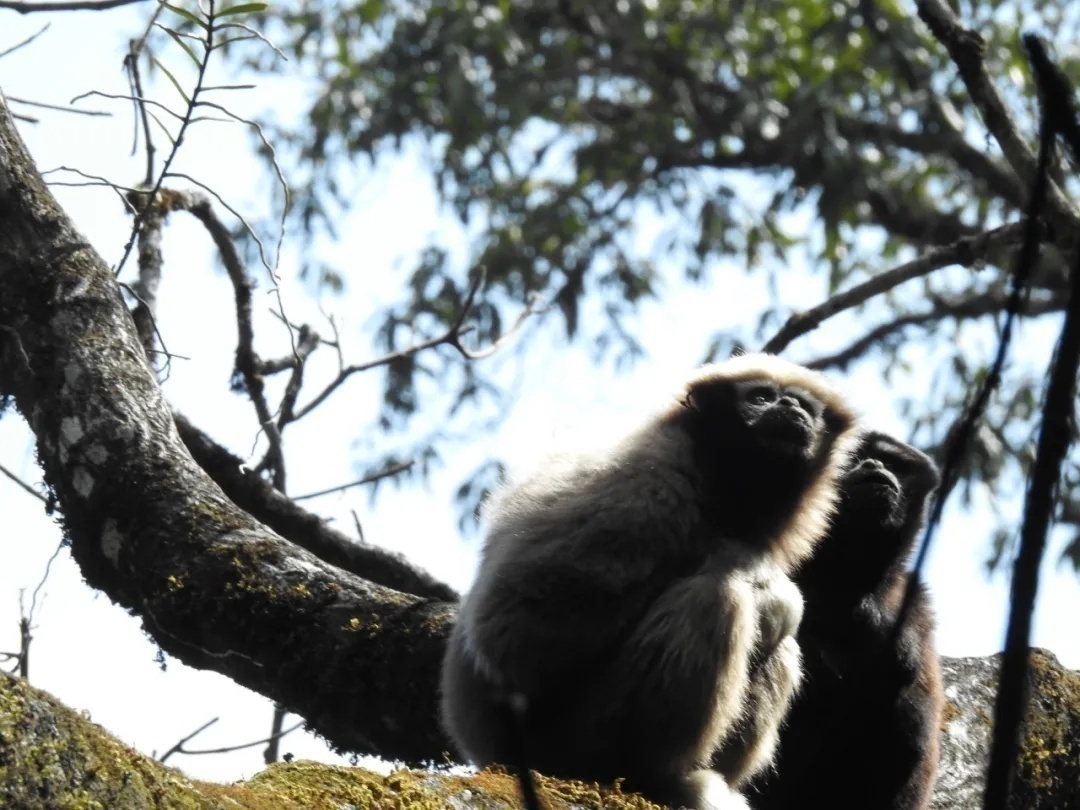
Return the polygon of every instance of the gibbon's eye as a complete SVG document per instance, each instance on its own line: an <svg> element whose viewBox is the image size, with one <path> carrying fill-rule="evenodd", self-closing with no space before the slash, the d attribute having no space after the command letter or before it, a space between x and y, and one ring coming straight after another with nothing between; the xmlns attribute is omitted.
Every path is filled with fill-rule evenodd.
<svg viewBox="0 0 1080 810"><path fill-rule="evenodd" d="M753 385L746 390L745 395L746 401L752 404L761 405L776 400L778 394L773 387L766 385Z"/></svg>

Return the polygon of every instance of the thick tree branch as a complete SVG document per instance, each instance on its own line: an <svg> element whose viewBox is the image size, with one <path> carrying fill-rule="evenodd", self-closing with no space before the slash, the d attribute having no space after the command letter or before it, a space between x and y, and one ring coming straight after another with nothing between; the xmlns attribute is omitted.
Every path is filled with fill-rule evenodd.
<svg viewBox="0 0 1080 810"><path fill-rule="evenodd" d="M396 553L355 541L326 524L319 516L305 510L273 487L260 476L245 468L241 459L219 445L182 415L174 414L179 436L196 461L224 491L233 502L290 541L337 567L378 584L420 597L456 601L457 593Z"/></svg>
<svg viewBox="0 0 1080 810"><path fill-rule="evenodd" d="M10 395L35 434L45 477L63 513L73 555L87 581L143 620L145 628L164 650L195 667L212 669L283 704L339 748L413 762L439 758L446 745L438 729L435 684L445 638L453 618L453 605L404 594L343 572L279 536L232 503L184 449L110 269L76 231L47 188L15 130L7 106L0 95L0 366L0 394Z"/></svg>

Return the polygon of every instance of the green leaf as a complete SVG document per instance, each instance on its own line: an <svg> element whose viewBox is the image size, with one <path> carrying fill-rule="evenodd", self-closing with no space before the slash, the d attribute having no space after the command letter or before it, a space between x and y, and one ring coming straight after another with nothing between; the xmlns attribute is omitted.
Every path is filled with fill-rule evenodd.
<svg viewBox="0 0 1080 810"><path fill-rule="evenodd" d="M152 57L153 63L159 67L172 83L177 90L188 105L190 106L192 102L189 96L184 90L178 81L173 75L158 58Z"/></svg>
<svg viewBox="0 0 1080 810"><path fill-rule="evenodd" d="M244 14L262 11L268 8L269 3L259 2L253 2L249 3L244 3L222 9L217 12L215 16L218 18L231 15Z"/></svg>
<svg viewBox="0 0 1080 810"><path fill-rule="evenodd" d="M161 0L161 5L192 23L208 30L210 25L207 22L196 15L180 7Z"/></svg>
<svg viewBox="0 0 1080 810"><path fill-rule="evenodd" d="M177 32L166 27L165 30L172 38L187 54L198 69L202 66L200 61L191 48Z"/></svg>

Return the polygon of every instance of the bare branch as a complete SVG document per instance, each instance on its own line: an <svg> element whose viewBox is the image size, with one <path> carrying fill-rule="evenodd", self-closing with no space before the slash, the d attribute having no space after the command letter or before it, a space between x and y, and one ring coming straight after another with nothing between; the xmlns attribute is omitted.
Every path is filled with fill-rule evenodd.
<svg viewBox="0 0 1080 810"><path fill-rule="evenodd" d="M0 9L10 9L22 14L37 12L77 11L84 10L107 10L140 2L145 0L58 0L54 2L23 2L19 0L0 0Z"/></svg>
<svg viewBox="0 0 1080 810"><path fill-rule="evenodd" d="M0 473L8 478L29 494L48 505L48 499L28 484L23 481L12 472L2 465L0 465Z"/></svg>
<svg viewBox="0 0 1080 810"><path fill-rule="evenodd" d="M208 749L187 749L184 745L219 721L219 717L214 717L180 740L158 758L159 762L164 763L174 754L179 754L192 756L230 753L268 743L273 743L302 727L305 722L301 720L286 729L280 730L265 738L245 743Z"/></svg>
<svg viewBox="0 0 1080 810"><path fill-rule="evenodd" d="M78 109L68 106L53 104L10 96L7 96L8 101L39 108L53 110L92 117L111 117L112 113L107 111L93 110L84 110Z"/></svg>
<svg viewBox="0 0 1080 810"><path fill-rule="evenodd" d="M1034 181L1037 167L1036 156L1012 116L987 70L984 58L986 43L978 32L964 27L957 16L944 0L917 0L918 13L935 38L945 46L987 128L1001 147L1006 159L1024 184ZM1077 227L1077 213L1056 185L1051 181L1048 190L1048 198L1055 222L1066 225L1069 233Z"/></svg>
<svg viewBox="0 0 1080 810"><path fill-rule="evenodd" d="M196 194L184 194L179 197L179 205L203 223L217 247L228 276L233 285L238 329L235 368L254 407L260 426L265 432L269 445L265 463L271 469L274 487L284 493L286 488L285 460L280 429L270 410L266 396L264 379L261 370L261 362L254 347L254 334L252 301L253 285L229 231L213 210L207 197Z"/></svg>
<svg viewBox="0 0 1080 810"><path fill-rule="evenodd" d="M809 368L820 370L831 369L845 370L851 362L860 358L870 350L881 345L890 336L910 326L927 326L948 318L967 320L999 313L1007 307L1007 297L999 292L980 294L971 298L937 299L929 311L902 315L874 328L841 351L812 360L804 364ZM1062 311L1066 304L1064 299L1056 296L1045 300L1029 300L1022 310L1023 314L1029 316L1038 316Z"/></svg>
<svg viewBox="0 0 1080 810"><path fill-rule="evenodd" d="M183 745L219 721L219 717L215 717L200 726L188 735L184 737L162 754L157 760L163 764L172 754L181 752Z"/></svg>
<svg viewBox="0 0 1080 810"><path fill-rule="evenodd" d="M293 497L292 500L299 501L318 497L343 491L354 487L376 482L399 474L408 470L415 465L415 459L392 466L384 470L377 472L355 481L345 484L311 493Z"/></svg>
<svg viewBox="0 0 1080 810"><path fill-rule="evenodd" d="M855 307L906 282L954 264L969 266L1016 243L1023 232L1024 223L1013 223L927 251L920 257L876 276L850 290L837 294L810 310L792 315L775 336L766 343L762 351L772 353L780 353L794 340L814 330L826 320L842 312Z"/></svg>
<svg viewBox="0 0 1080 810"><path fill-rule="evenodd" d="M291 542L311 552L326 562L376 583L422 597L456 601L457 593L398 554L376 547L356 542L346 535L332 528L318 516L305 510L257 475L245 468L241 459L219 445L180 414L174 414L176 426L183 442L198 464L221 487L232 502L257 518Z"/></svg>
<svg viewBox="0 0 1080 810"><path fill-rule="evenodd" d="M293 421L296 402L302 385L307 358L320 344L320 336L305 324L299 327L295 351L292 356L292 370L278 409L278 426L279 434L289 422ZM262 363L262 373L265 373L265 363Z"/></svg>
<svg viewBox="0 0 1080 810"><path fill-rule="evenodd" d="M131 40L123 64L128 77L131 94L138 119L135 124L131 155L135 154L138 147L139 124L141 124L146 147L146 171L142 185L149 187L153 183L155 171L154 162L156 151L153 140L150 124L150 115L147 104L139 100L144 96L139 65L139 57L145 44L145 34L143 40ZM164 5L159 5L158 10L164 9Z"/></svg>
<svg viewBox="0 0 1080 810"><path fill-rule="evenodd" d="M35 33L12 46L0 51L0 58L7 56L30 44L38 38L51 27L51 23L47 23Z"/></svg>
<svg viewBox="0 0 1080 810"><path fill-rule="evenodd" d="M132 292L138 302L131 314L148 357L152 360L156 347L156 315L157 293L162 274L164 261L161 248L162 230L168 209L153 199L142 199L142 194L131 194L130 203L134 209L144 211L138 234L138 278L132 286Z"/></svg>
<svg viewBox="0 0 1080 810"><path fill-rule="evenodd" d="M544 311L547 305L535 298L518 317L512 327L490 346L483 349L471 350L462 345L461 338L473 330L472 326L464 326L464 322L470 313L477 293L485 278L485 271L481 268L467 294L461 311L451 326L444 334L364 363L341 368L337 377L309 402L297 412L294 421L302 418L319 406L342 384L352 375L390 364L441 345L451 345L466 360L482 359L490 356L504 346L508 339L518 332L527 319Z"/></svg>

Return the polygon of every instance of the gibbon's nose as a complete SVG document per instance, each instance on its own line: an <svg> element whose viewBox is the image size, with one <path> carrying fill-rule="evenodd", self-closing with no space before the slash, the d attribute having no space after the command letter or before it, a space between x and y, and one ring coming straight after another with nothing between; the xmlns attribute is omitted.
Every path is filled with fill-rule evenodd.
<svg viewBox="0 0 1080 810"><path fill-rule="evenodd" d="M883 462L874 458L864 459L861 466L867 467L881 473L887 472L887 468Z"/></svg>

